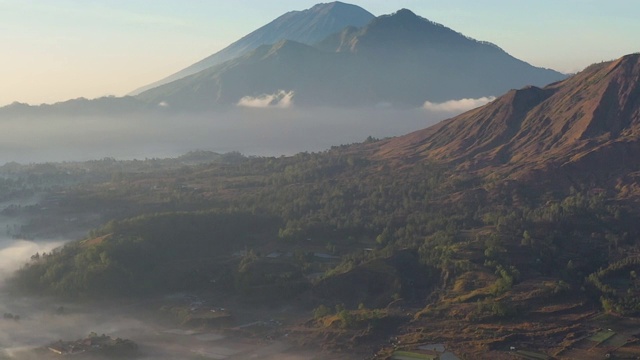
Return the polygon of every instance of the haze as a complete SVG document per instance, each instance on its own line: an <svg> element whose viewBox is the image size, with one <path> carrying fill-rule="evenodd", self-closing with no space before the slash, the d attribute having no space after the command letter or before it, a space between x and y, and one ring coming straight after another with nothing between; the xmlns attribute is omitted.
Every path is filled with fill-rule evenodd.
<svg viewBox="0 0 640 360"><path fill-rule="evenodd" d="M469 108L479 106L490 99L477 99L442 104L421 109L330 109L266 108L242 108L196 115L176 114L129 115L120 117L48 117L7 119L2 122L4 131L0 132L0 164L13 161L22 163L100 159L106 157L121 159L165 157L174 157L193 150L205 150L219 152L238 151L247 155L273 156L290 155L304 151L321 151L337 145L364 141L369 136L380 138L399 135L426 127Z"/></svg>

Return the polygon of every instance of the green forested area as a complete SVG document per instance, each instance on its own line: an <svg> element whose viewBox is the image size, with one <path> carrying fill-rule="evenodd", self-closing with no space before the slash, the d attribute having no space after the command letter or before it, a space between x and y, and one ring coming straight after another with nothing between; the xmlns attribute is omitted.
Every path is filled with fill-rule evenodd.
<svg viewBox="0 0 640 360"><path fill-rule="evenodd" d="M211 285L213 280L222 275L219 270L224 260L229 259L234 251L240 251L264 239L277 235L278 221L272 217L260 216L243 213L198 212L194 213L172 213L144 215L122 221L112 221L92 233L92 237L84 241L72 242L50 253L37 254L28 265L22 269L14 280L15 290L69 297L139 296L175 291L193 290Z"/></svg>
<svg viewBox="0 0 640 360"><path fill-rule="evenodd" d="M71 243L51 254L40 255L18 273L13 282L15 289L65 296L96 296L146 294L183 289L205 289L224 284L225 289L251 294L252 290L267 284L280 289L290 287L301 293L315 283L304 277L314 270L312 248L321 246L341 261L330 268L321 267L325 279L347 273L378 259L384 259L404 250L415 251L423 267L416 271L429 272L433 287L451 285L456 277L470 271L481 271L495 275L493 296L499 296L521 281L542 276L554 278L595 301L614 302L620 311L633 307L625 297L597 284L595 279L606 280L603 270L637 250L638 231L634 207L616 198L615 189L593 192L591 184L575 183L573 188L544 189L528 183L502 180L464 172L425 161L410 164L373 160L344 146L322 153L302 153L292 157L270 158L243 158L236 154L233 160L151 173L130 173L102 182L82 185L77 192L69 191L69 204L122 204L129 209L153 209L155 213L113 221L92 232L85 242ZM286 259L267 259L265 253L246 251L234 258L230 254L237 251L259 249L266 244L294 255ZM635 293L634 281L626 290L632 297Z"/></svg>

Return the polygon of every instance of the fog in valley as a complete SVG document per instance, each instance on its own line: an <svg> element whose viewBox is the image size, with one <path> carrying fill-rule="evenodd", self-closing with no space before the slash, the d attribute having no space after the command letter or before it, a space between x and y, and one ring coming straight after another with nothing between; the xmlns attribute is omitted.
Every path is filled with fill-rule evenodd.
<svg viewBox="0 0 640 360"><path fill-rule="evenodd" d="M138 359L243 359L249 358L270 359L324 359L311 354L289 353L290 345L280 341L257 343L253 341L226 337L210 330L196 331L178 329L174 322L158 320L155 312L144 313L146 307L154 308L158 306L157 302L167 302L184 299L188 294L173 294L161 299L149 300L126 300L110 302L67 302L61 299L16 297L10 294L0 285L0 337L0 359L55 359L61 356L50 351L47 347L59 341L73 341L86 338L91 333L132 340L138 345ZM0 225L3 230L0 234L0 284L4 284L11 274L27 262L32 255L47 253L76 238L53 238L21 239L20 227L29 219L6 215L3 210L18 207L38 206L39 196L30 196L0 203ZM64 355L80 359L93 359L88 355Z"/></svg>
<svg viewBox="0 0 640 360"><path fill-rule="evenodd" d="M205 150L219 152L238 151L246 155L267 156L291 155L303 151L313 152L326 150L332 146L364 141L368 136L379 138L401 135L427 127L441 120L458 114L467 109L478 106L492 99L467 99L439 104L427 103L424 108L412 109L398 109L382 106L376 109L334 109L322 108L308 109L292 107L282 108L277 104L271 108L257 107L234 108L230 110L197 114L162 112L113 116L23 116L13 117L0 114L0 164L13 161L21 163L62 161L80 161L110 157L118 159L174 157L193 150Z"/></svg>

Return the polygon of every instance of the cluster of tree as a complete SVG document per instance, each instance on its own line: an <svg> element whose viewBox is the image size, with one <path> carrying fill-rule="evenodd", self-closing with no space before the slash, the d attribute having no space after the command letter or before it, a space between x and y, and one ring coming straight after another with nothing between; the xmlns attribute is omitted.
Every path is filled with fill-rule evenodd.
<svg viewBox="0 0 640 360"><path fill-rule="evenodd" d="M268 238L275 238L279 222L272 217L238 213L197 212L199 213L171 213L146 215L122 221L113 221L93 232L93 236L83 241L70 243L46 256L33 257L31 262L17 272L11 281L15 289L31 293L49 294L67 297L91 297L135 295L146 295L168 291L194 290L208 287L225 285L225 281L218 282L219 278L226 279L229 259L233 259L232 253Z"/></svg>
<svg viewBox="0 0 640 360"><path fill-rule="evenodd" d="M69 295L144 292L183 287L210 286L214 272L230 287L247 294L264 293L257 290L260 285L275 293L287 288L297 292L309 285L303 279L306 266L302 263L275 261L248 255L233 265L233 271L219 269L219 264L231 251L255 244L276 240L291 248L309 241L344 249L341 263L324 278L339 276L407 250L415 253L420 264L405 271L399 268L401 297L426 298L426 293L408 294L413 281L439 278L445 287L456 275L472 270L490 271L497 277L492 296L496 297L508 291L519 281L539 276L554 277L576 288L583 287L589 274L606 267L635 246L639 232L635 208L615 199L615 194L590 190L591 184L578 184L569 189L542 189L530 183L509 181L475 175L424 160L413 164L397 164L384 160L375 160L347 146L320 153L302 153L291 157L271 158L248 158L234 153L224 161L150 173L139 173L108 180L108 184L86 184L68 197L86 207L108 204L123 211L113 216L122 218L136 212L167 211L166 215L148 215L112 222L93 232L91 237L103 241L71 243L51 256L37 258L17 274L16 283L27 290ZM510 314L491 304L492 312ZM364 252L355 242L371 248ZM606 291L593 295L596 300Z"/></svg>
<svg viewBox="0 0 640 360"><path fill-rule="evenodd" d="M235 289L241 294L255 302L276 302L291 298L307 289L310 283L304 275L303 269L296 262L290 261L285 261L263 257L258 257L253 251L249 251L241 260L236 271L234 271L234 279Z"/></svg>
<svg viewBox="0 0 640 360"><path fill-rule="evenodd" d="M588 276L587 280L589 285L595 290L596 295L600 294L600 300L603 308L608 311L612 311L620 314L637 316L640 312L640 281L637 274L640 269L640 256L636 255L611 263L606 268L602 268Z"/></svg>
<svg viewBox="0 0 640 360"><path fill-rule="evenodd" d="M508 301L503 299L499 301L493 298L486 297L485 299L476 301L476 308L467 315L467 319L473 321L486 321L488 320L512 318L521 314L523 310L518 308Z"/></svg>
<svg viewBox="0 0 640 360"><path fill-rule="evenodd" d="M389 318L395 316L392 312L386 309L368 309L362 302L357 309L348 309L342 304L338 304L332 309L325 305L321 304L313 310L313 318L319 323L325 323L331 326L337 325L342 328L346 329L359 328L378 328L383 326L388 322Z"/></svg>
<svg viewBox="0 0 640 360"><path fill-rule="evenodd" d="M21 318L20 315L18 315L10 313L4 313L3 315L3 319L8 320L20 321Z"/></svg>

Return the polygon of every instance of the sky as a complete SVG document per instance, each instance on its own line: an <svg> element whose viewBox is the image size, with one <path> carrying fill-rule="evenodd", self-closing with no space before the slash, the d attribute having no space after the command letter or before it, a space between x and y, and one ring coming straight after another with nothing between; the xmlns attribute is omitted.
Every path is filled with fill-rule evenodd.
<svg viewBox="0 0 640 360"><path fill-rule="evenodd" d="M81 97L92 98L109 95L121 96L137 88L170 75L214 53L286 12L307 9L319 0L74 0L0 0L0 107L16 101L32 104L51 103ZM482 0L356 0L347 2L361 6L377 16L407 8L425 18L442 24L475 39L492 42L514 56L537 66L551 68L568 73L576 72L593 63L611 60L640 50L640 22L636 19L640 11L640 1L634 0Z"/></svg>

